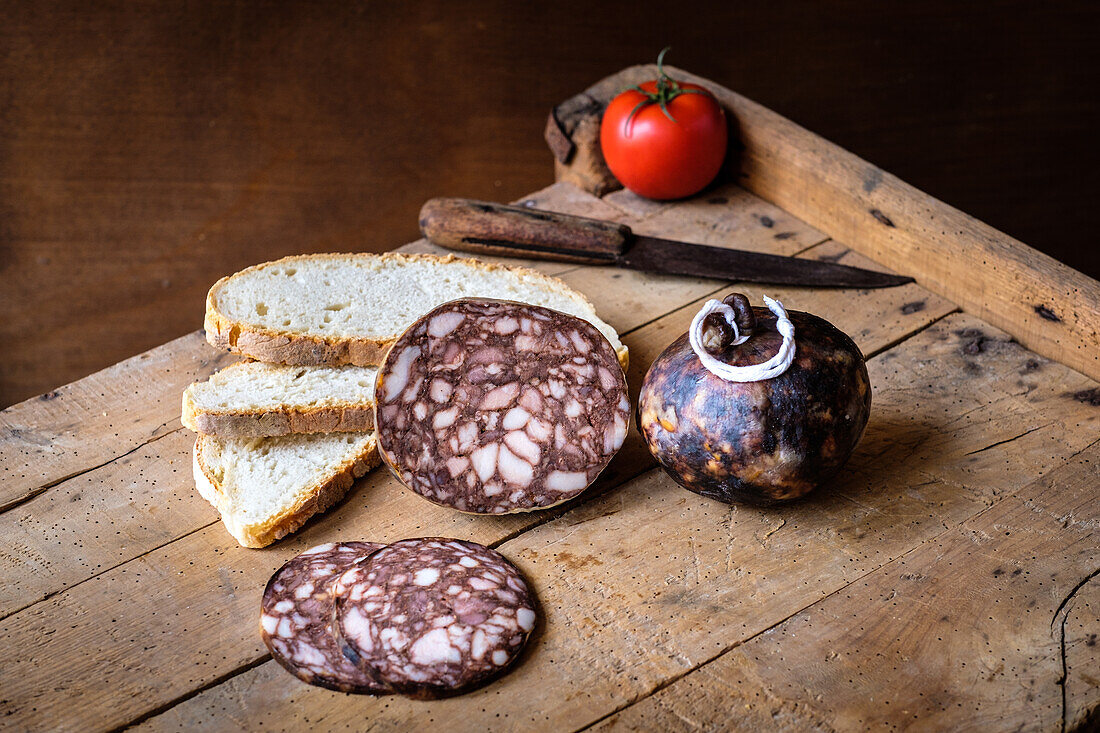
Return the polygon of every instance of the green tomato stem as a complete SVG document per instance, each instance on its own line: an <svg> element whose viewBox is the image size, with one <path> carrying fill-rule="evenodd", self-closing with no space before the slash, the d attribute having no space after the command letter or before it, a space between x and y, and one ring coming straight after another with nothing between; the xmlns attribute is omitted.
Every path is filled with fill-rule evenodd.
<svg viewBox="0 0 1100 733"><path fill-rule="evenodd" d="M679 124L669 111L668 104L677 97L683 94L698 94L709 96L707 92L697 89L684 89L678 82L667 75L663 66L664 57L671 47L669 46L662 49L657 58L658 77L656 81L656 92L650 92L642 89L640 85L632 85L623 91L633 90L646 97L634 107L628 116L626 122L629 134L634 118L643 108L653 104L657 104L666 117L674 123Z"/></svg>

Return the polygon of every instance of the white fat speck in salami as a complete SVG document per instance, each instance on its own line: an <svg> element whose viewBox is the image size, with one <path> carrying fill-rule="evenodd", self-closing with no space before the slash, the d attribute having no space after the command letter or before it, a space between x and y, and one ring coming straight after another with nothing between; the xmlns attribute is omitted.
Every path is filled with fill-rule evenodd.
<svg viewBox="0 0 1100 733"><path fill-rule="evenodd" d="M424 538L397 541L347 569L336 582L333 632L346 657L391 690L419 698L438 698L465 692L483 684L499 674L517 658L536 624L535 600L518 570L498 552L474 543L444 538ZM372 597L374 604L362 601Z"/></svg>
<svg viewBox="0 0 1100 733"><path fill-rule="evenodd" d="M545 508L570 500L590 485L624 443L630 414L626 380L611 344L592 324L573 316L533 305L488 299L462 299L443 304L420 318L397 340L378 371L376 431L380 456L404 485L433 502L471 513L499 514Z"/></svg>
<svg viewBox="0 0 1100 733"><path fill-rule="evenodd" d="M284 564L270 579L263 594L260 623L262 639L275 660L298 678L313 685L348 693L384 694L390 690L350 662L342 653L332 633L331 624L334 611L334 582L349 567L380 549L384 545L367 542L325 543L306 551Z"/></svg>

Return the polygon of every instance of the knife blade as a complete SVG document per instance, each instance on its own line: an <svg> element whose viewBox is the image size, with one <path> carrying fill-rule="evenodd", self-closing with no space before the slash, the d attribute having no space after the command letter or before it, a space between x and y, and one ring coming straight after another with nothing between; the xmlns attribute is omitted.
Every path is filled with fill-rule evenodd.
<svg viewBox="0 0 1100 733"><path fill-rule="evenodd" d="M478 253L616 266L650 272L753 282L824 287L874 288L891 287L913 282L912 278L832 263L636 235L626 225L532 208L456 198L435 198L425 203L421 210L419 221L422 234L433 243L446 248Z"/></svg>

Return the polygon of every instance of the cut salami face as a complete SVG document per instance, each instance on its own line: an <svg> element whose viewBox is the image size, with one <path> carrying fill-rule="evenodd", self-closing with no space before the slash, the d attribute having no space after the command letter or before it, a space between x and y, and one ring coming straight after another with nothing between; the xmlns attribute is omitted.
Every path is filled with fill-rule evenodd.
<svg viewBox="0 0 1100 733"><path fill-rule="evenodd" d="M367 542L346 542L320 545L304 552L283 565L271 578L263 594L261 618L261 634L274 659L290 672L307 683L334 690L352 693L382 694L390 690L351 663L341 652L331 632L331 623L334 611L333 585L341 573L358 561L385 546Z"/></svg>
<svg viewBox="0 0 1100 733"><path fill-rule="evenodd" d="M500 514L549 507L571 499L588 487L620 448L626 436L630 411L626 380L611 344L587 321L546 308L499 300L463 299L441 305L415 322L395 343L378 372L376 387L376 428L380 456L407 487L436 503L471 513Z"/></svg>
<svg viewBox="0 0 1100 733"><path fill-rule="evenodd" d="M345 655L395 691L424 699L443 697L470 690L502 673L519 655L537 619L533 598L518 570L499 553L474 543L446 538L425 538L398 541L348 569L337 581L334 631Z"/></svg>

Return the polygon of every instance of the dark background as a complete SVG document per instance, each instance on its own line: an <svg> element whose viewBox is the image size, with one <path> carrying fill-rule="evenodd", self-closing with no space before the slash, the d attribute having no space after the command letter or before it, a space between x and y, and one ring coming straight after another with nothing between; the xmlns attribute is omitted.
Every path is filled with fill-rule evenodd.
<svg viewBox="0 0 1100 733"><path fill-rule="evenodd" d="M419 204L435 194L510 200L552 182L552 162L540 136L548 108L624 66L651 61L663 45L673 45L668 61L739 91L939 198L1096 277L1100 266L1091 219L1097 208L1098 12L1093 2L734 2L445 2L436 3L288 2L0 2L0 406L27 398L202 326L204 293L217 278L250 264L291 253L390 249L415 238Z"/></svg>

